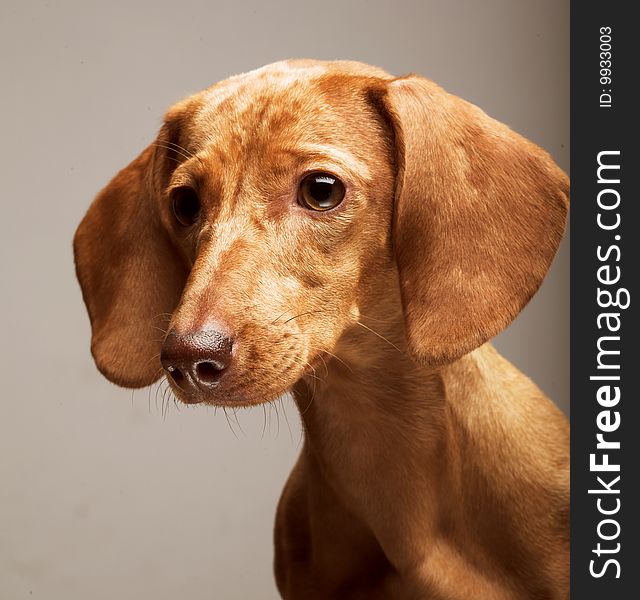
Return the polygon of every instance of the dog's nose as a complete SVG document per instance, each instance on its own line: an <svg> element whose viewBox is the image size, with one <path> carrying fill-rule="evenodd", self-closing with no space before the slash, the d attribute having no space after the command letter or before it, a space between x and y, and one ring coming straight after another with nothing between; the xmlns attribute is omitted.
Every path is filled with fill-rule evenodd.
<svg viewBox="0 0 640 600"><path fill-rule="evenodd" d="M182 333L173 330L168 333L163 344L160 358L163 368L178 386L186 392L195 392L215 386L229 367L232 359L233 339L228 335L213 328L205 328L196 332Z"/></svg>

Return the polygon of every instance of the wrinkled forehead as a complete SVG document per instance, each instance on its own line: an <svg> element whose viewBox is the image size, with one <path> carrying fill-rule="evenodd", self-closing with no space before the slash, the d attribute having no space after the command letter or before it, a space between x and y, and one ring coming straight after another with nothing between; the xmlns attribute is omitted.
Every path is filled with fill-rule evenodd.
<svg viewBox="0 0 640 600"><path fill-rule="evenodd" d="M200 138L197 145L224 147L225 151L242 153L304 143L327 144L337 147L352 148L357 153L366 156L367 150L363 147L370 144L378 126L376 112L367 99L368 85L373 79L346 72L336 72L321 65L295 66L282 65L277 67L271 66L227 79L202 92L198 97L188 125L190 132Z"/></svg>

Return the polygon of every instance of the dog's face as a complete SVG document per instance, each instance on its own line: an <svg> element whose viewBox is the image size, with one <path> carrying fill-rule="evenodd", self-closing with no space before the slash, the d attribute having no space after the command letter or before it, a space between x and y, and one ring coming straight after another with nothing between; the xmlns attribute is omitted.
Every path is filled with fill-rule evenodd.
<svg viewBox="0 0 640 600"><path fill-rule="evenodd" d="M479 111L420 78L393 79L382 71L355 63L296 61L274 65L230 79L176 105L167 115L158 139L105 188L79 227L75 242L77 270L93 325L93 354L103 373L119 385L144 386L166 373L178 397L187 402L250 404L275 399L327 357L340 353L342 340L367 317L387 322L404 317L410 347L419 360L436 363L450 361L480 344L507 324L539 286L559 242L566 212L566 179L546 155Z"/></svg>
<svg viewBox="0 0 640 600"><path fill-rule="evenodd" d="M369 104L361 86L352 86L340 75L295 79L289 69L271 69L216 86L170 113L166 128L173 135L164 146L177 149L167 165L168 179L155 199L166 231L191 273L169 325L170 335L164 346L164 358L177 395L185 399L244 404L276 398L318 363L322 354L334 351L341 333L358 324L360 309L380 278L380 271L393 268L390 241L391 201L394 189L393 152L380 114ZM210 354L212 367L190 367L172 363L173 354L183 352L184 336L191 337L207 330L224 345L229 339L232 357ZM202 385L209 369L210 381ZM220 365L225 373L213 372Z"/></svg>

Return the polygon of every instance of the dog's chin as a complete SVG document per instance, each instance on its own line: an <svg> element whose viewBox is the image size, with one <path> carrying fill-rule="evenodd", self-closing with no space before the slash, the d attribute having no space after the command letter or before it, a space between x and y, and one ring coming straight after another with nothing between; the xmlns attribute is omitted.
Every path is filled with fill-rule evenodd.
<svg viewBox="0 0 640 600"><path fill-rule="evenodd" d="M169 385L177 400L184 404L191 405L202 404L216 407L229 408L251 407L275 401L289 391L303 375L301 373L299 377L291 378L291 381L280 385L271 385L249 384L243 385L239 383L228 387L222 383L208 387L204 389L200 388L197 392L187 393L169 380Z"/></svg>
<svg viewBox="0 0 640 600"><path fill-rule="evenodd" d="M321 367L326 369L326 361L320 354L304 360L291 356L284 364L280 364L276 370L245 371L244 369L228 374L229 377L223 376L219 381L206 385L193 386L189 391L185 390L170 377L166 378L174 395L181 403L190 405L201 404L224 408L250 407L275 401L294 387L297 382L304 379L316 383L322 379L317 375ZM299 366L304 363L304 367Z"/></svg>

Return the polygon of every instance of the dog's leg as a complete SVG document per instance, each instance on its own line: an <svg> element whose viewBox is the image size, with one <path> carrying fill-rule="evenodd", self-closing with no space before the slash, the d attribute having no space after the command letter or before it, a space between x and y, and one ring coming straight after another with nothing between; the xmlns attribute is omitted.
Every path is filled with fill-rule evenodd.
<svg viewBox="0 0 640 600"><path fill-rule="evenodd" d="M303 450L286 484L278 506L275 528L275 573L279 591L285 600L344 599L382 600L390 598L389 586L393 584L395 573L371 532L354 515L347 511L344 505L323 477L307 445Z"/></svg>

